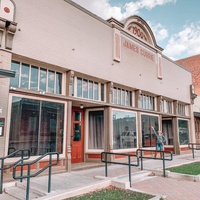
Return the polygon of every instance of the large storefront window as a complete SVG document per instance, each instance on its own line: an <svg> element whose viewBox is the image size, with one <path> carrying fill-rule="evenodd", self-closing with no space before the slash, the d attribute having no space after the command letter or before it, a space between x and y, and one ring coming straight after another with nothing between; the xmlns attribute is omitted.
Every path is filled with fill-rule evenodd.
<svg viewBox="0 0 200 200"><path fill-rule="evenodd" d="M113 110L113 148L115 149L119 149L136 148L137 146L137 142L136 123L136 114L132 112L127 112L123 111Z"/></svg>
<svg viewBox="0 0 200 200"><path fill-rule="evenodd" d="M189 134L188 125L188 121L186 120L178 120L179 135L179 139L180 145L187 145L189 142Z"/></svg>
<svg viewBox="0 0 200 200"><path fill-rule="evenodd" d="M104 112L102 111L89 111L89 125L88 142L88 148L91 149L104 149Z"/></svg>
<svg viewBox="0 0 200 200"><path fill-rule="evenodd" d="M159 128L158 123L158 116L145 115L143 114L141 115L142 131L142 147L154 147L156 144L156 137L154 133L152 131L151 126L153 126L157 132Z"/></svg>
<svg viewBox="0 0 200 200"><path fill-rule="evenodd" d="M24 149L22 148L30 149L32 155L39 155L43 154L47 152L55 152L63 153L63 131L64 109L64 104L60 103L51 102L36 100L17 97L13 97L12 100L11 123L10 128L9 146L8 153L15 150Z"/></svg>

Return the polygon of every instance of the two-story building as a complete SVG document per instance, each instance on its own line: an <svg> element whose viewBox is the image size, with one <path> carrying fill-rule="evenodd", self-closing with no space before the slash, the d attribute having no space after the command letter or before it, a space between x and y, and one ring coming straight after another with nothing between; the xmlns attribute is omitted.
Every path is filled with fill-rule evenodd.
<svg viewBox="0 0 200 200"><path fill-rule="evenodd" d="M165 149L173 151L175 154L179 154L187 149L187 145L190 141L194 141L194 123L192 107L192 98L190 90L192 83L191 72L162 54L162 48L157 45L152 30L146 22L138 16L132 16L120 22L112 18L106 21L102 19L69 0L47 0L37 1L31 0L27 1L21 0L0 0L0 68L17 72L15 77L0 79L0 119L3 123L0 129L0 156L5 156L16 150L24 148L31 149L31 160L49 151L60 152L60 166L68 170L72 169L70 164L91 161L100 162L100 155L102 151L114 152L133 153L139 148L155 148L155 136L151 130L151 126L163 131L167 139ZM9 162L13 161L17 158L10 158Z"/></svg>

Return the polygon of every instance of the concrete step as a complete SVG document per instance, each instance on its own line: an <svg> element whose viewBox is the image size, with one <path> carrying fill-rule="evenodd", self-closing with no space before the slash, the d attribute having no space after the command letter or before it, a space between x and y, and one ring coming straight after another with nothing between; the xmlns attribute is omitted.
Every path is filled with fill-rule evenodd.
<svg viewBox="0 0 200 200"><path fill-rule="evenodd" d="M143 171L139 171L137 172L131 173L131 182L133 183L149 179L155 177L155 174L153 172L144 170ZM129 174L124 175L117 178L121 180L127 180L128 182L129 178Z"/></svg>
<svg viewBox="0 0 200 200"><path fill-rule="evenodd" d="M26 187L25 189L24 185L17 183L17 185L15 186L5 188L4 193L11 196L13 198L21 200L26 200ZM34 199L44 196L44 194L35 190L30 189L29 194L29 199Z"/></svg>
<svg viewBox="0 0 200 200"><path fill-rule="evenodd" d="M9 195L10 194L3 193L1 194L0 195L0 199L3 200L20 200L14 197Z"/></svg>

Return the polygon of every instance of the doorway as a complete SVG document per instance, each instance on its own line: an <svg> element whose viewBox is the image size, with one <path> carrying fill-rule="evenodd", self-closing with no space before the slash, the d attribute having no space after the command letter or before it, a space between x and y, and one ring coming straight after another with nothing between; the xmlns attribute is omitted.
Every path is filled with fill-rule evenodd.
<svg viewBox="0 0 200 200"><path fill-rule="evenodd" d="M165 119L163 120L162 121L162 131L164 135L166 138L166 145L172 145L174 144L173 137L172 121L171 119Z"/></svg>
<svg viewBox="0 0 200 200"><path fill-rule="evenodd" d="M71 163L79 163L84 161L83 157L84 153L84 139L83 126L84 122L83 115L84 114L83 110L77 109L72 109L72 116L71 141Z"/></svg>
<svg viewBox="0 0 200 200"><path fill-rule="evenodd" d="M145 114L143 114L141 115L142 129L142 147L155 147L156 145L156 137L154 133L152 131L151 127L152 125L155 129L157 131L159 127L158 118L158 116L149 115Z"/></svg>

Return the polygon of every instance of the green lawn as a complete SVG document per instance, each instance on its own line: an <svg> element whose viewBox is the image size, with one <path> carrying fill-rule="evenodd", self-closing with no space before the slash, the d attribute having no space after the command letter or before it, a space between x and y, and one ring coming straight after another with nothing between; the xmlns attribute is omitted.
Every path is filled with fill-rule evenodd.
<svg viewBox="0 0 200 200"><path fill-rule="evenodd" d="M127 190L121 189L111 186L108 187L98 191L93 192L80 196L68 198L66 199L71 200L148 200L154 197L151 195L141 193L132 191L131 190Z"/></svg>
<svg viewBox="0 0 200 200"><path fill-rule="evenodd" d="M193 162L195 163L187 164L180 166L169 168L166 169L170 171L170 172L174 172L184 174L195 175L199 175L200 173L200 162Z"/></svg>

